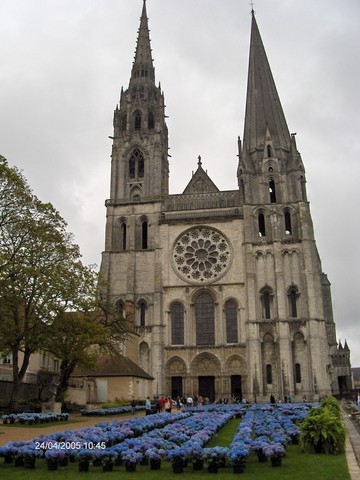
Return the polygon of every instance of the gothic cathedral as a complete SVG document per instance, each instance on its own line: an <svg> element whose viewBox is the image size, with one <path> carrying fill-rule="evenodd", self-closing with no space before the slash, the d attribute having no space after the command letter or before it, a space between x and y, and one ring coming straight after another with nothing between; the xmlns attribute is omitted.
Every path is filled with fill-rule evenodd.
<svg viewBox="0 0 360 480"><path fill-rule="evenodd" d="M101 273L106 281L107 297L121 315L131 318L138 340L140 366L154 377L153 390L143 395L201 395L212 400L235 397L252 401L268 401L271 393L278 399L290 394L294 400L315 399L320 395L341 394L351 389L350 352L347 345L337 344L331 301L330 284L322 269L316 245L306 190L305 169L293 135L289 131L253 11L252 18L244 139L239 139L238 190L220 191L204 170L200 157L197 168L182 194L169 194L168 132L165 120L164 94L156 82L150 43L146 4L144 0L135 55L128 88L121 91L120 102L114 113L110 200L106 201L107 217L105 249L102 256Z"/></svg>

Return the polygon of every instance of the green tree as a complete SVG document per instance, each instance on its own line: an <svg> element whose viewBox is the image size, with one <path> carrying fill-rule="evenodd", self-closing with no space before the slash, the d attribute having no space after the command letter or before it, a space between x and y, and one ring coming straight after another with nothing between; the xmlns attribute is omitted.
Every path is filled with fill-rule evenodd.
<svg viewBox="0 0 360 480"><path fill-rule="evenodd" d="M78 246L74 244L72 235L66 231L66 223L50 203L43 203L33 194L24 177L18 169L10 167L4 158L0 156L0 353L12 353L13 363L13 386L10 407L14 408L17 403L20 385L24 378L31 354L44 348L46 337L50 332L49 327L61 312L69 310L84 310L86 303L94 303L92 285L88 287L84 279L95 278L94 269L82 265L80 252ZM19 352L24 353L20 362Z"/></svg>

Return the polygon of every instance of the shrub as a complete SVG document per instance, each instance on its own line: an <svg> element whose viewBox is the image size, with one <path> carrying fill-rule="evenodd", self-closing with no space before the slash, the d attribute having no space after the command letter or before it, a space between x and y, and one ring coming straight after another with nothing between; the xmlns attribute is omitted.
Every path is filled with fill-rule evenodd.
<svg viewBox="0 0 360 480"><path fill-rule="evenodd" d="M300 444L303 450L308 453L316 453L335 454L344 452L345 448L346 431L341 419L340 410L335 407L333 402L325 402L321 406L312 410L300 426L301 430Z"/></svg>

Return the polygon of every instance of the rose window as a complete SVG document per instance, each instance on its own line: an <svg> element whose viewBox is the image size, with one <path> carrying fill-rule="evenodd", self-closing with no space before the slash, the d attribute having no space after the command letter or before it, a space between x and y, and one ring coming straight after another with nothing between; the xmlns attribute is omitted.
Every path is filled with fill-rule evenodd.
<svg viewBox="0 0 360 480"><path fill-rule="evenodd" d="M206 227L197 227L186 231L177 238L173 247L173 266L177 274L183 279L191 282L202 283L215 281L224 275L230 266L231 260L231 249L230 244L226 237L218 230Z"/></svg>

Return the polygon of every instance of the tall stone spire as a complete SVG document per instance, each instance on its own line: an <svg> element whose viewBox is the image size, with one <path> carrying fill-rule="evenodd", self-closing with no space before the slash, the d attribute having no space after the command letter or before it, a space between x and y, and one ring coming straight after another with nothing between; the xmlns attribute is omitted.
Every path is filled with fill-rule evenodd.
<svg viewBox="0 0 360 480"><path fill-rule="evenodd" d="M134 60L131 76L130 83L139 79L149 79L155 82L155 72L153 63L148 22L146 7L146 0L144 0L140 23Z"/></svg>
<svg viewBox="0 0 360 480"><path fill-rule="evenodd" d="M252 21L250 47L248 79L244 134L244 146L250 154L256 148L264 149L265 139L270 135L274 149L282 149L289 150L290 146L290 135L275 84L254 14L252 10Z"/></svg>

